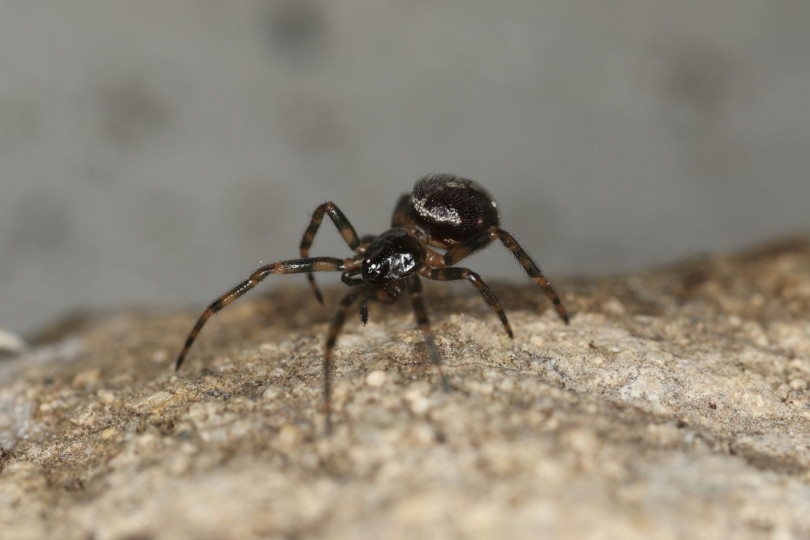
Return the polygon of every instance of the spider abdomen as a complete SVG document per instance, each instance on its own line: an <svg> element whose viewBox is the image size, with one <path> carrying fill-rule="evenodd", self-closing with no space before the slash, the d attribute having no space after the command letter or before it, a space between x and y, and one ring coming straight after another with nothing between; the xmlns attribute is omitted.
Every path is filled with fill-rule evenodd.
<svg viewBox="0 0 810 540"><path fill-rule="evenodd" d="M497 204L486 190L472 180L448 174L432 174L424 177L417 182L410 197L408 216L411 222L425 234L430 244L442 248L448 248L470 239L499 224L499 218Z"/></svg>

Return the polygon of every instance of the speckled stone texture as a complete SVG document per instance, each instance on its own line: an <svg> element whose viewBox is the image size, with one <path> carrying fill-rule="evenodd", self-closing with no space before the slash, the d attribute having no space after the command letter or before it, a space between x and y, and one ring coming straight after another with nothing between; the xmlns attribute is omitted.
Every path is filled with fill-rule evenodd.
<svg viewBox="0 0 810 540"><path fill-rule="evenodd" d="M321 358L330 309L319 306L305 285L244 298L208 323L178 376L170 366L198 312L156 313L122 312L65 323L48 331L21 356L0 362L0 537L90 539L403 538L810 538L810 243L792 239L736 255L700 259L645 273L600 279L554 281L572 316L571 326L562 325L539 288L496 286L516 333L512 341L471 286L438 284L427 289L427 300L452 391L443 393L407 306L372 306L369 326L361 328L358 315L350 319L336 349L334 436L323 436ZM220 291L201 297L201 307Z"/></svg>

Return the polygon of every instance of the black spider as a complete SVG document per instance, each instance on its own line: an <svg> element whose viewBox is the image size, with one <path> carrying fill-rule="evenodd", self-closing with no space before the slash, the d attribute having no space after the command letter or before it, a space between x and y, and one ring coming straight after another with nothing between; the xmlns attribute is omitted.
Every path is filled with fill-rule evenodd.
<svg viewBox="0 0 810 540"><path fill-rule="evenodd" d="M300 244L301 258L277 262L260 267L246 280L212 302L202 314L191 331L176 361L175 370L179 369L198 333L210 316L227 306L271 274L306 273L313 291L322 304L323 299L312 272L342 271L342 281L352 288L340 301L328 331L323 364L324 398L327 431L331 430L330 400L331 394L331 358L338 334L343 326L348 308L358 300L363 324L367 323L369 299L383 303L394 303L406 288L410 294L416 320L423 333L432 362L438 368L443 388L450 388L440 366L440 358L421 296L422 288L420 277L441 281L467 279L477 288L490 308L497 313L508 336L513 337L512 329L496 295L476 272L453 265L496 240L500 240L515 256L531 279L541 286L554 305L560 317L568 324L568 316L559 298L537 265L510 233L499 228L497 205L488 192L471 180L447 174L435 174L424 177L416 182L412 193L403 195L396 206L392 220L392 228L379 235L359 238L350 222L333 202L324 203L316 209ZM309 257L309 249L325 214L330 217L345 241L356 255L345 259L326 257Z"/></svg>

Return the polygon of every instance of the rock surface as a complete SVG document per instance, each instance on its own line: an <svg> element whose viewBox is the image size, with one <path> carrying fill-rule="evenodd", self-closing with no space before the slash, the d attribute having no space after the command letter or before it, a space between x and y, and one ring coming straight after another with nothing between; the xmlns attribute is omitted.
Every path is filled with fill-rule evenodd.
<svg viewBox="0 0 810 540"><path fill-rule="evenodd" d="M335 434L323 436L321 360L329 310L318 305L304 286L246 298L208 322L179 375L170 366L197 313L120 312L48 330L49 344L35 344L20 357L0 361L0 537L5 538L129 539L362 538L773 538L810 537L810 243L793 239L736 255L713 257L628 276L554 282L572 316L570 327L560 323L541 291L531 287L495 286L516 332L511 341L471 286L439 284L427 288L426 299L452 391L443 393L407 306L371 306L370 323L363 329L356 314L349 320L336 349L334 386Z"/></svg>

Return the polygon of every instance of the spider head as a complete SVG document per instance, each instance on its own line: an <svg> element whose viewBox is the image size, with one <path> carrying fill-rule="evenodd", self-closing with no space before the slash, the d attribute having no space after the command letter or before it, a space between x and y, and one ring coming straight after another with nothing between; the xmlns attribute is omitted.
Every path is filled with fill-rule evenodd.
<svg viewBox="0 0 810 540"><path fill-rule="evenodd" d="M394 228L387 231L375 238L365 251L362 263L362 276L365 281L374 284L380 284L401 279L417 270L426 258L425 250L418 240L408 234L404 229Z"/></svg>

